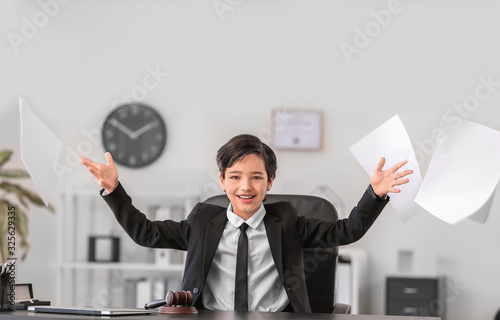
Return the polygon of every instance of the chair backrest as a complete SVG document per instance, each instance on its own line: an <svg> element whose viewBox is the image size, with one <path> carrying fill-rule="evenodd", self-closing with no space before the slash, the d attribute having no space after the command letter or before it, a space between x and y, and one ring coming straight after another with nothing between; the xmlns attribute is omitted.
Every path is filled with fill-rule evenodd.
<svg viewBox="0 0 500 320"><path fill-rule="evenodd" d="M307 289L312 312L317 313L331 313L334 306L335 276L338 254L338 249L336 247L325 249L321 248L309 249L304 249L304 268L305 272ZM316 218L328 221L338 221L338 216L335 207L326 199L314 196L302 195L267 194L265 203L271 203L283 201L290 202L299 215L303 215L309 218ZM226 207L229 203L228 197L224 194L211 197L203 202Z"/></svg>

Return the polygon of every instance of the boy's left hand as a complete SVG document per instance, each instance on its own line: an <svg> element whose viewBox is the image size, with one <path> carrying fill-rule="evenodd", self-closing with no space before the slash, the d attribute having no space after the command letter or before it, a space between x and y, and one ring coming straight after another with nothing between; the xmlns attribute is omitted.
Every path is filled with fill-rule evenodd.
<svg viewBox="0 0 500 320"><path fill-rule="evenodd" d="M384 198L389 192L396 193L402 191L394 187L400 185L408 183L410 179L400 179L406 176L413 173L413 170L405 170L400 172L396 172L408 162L405 160L400 162L396 164L390 168L382 171L383 167L385 164L386 159L382 157L379 162L371 177L370 181L373 191L379 196Z"/></svg>

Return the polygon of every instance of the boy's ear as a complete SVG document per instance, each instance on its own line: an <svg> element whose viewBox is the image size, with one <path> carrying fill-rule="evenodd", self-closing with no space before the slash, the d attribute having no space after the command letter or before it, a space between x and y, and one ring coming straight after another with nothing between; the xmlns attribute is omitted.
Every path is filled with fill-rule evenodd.
<svg viewBox="0 0 500 320"><path fill-rule="evenodd" d="M274 180L274 178L269 178L271 179L268 179L267 187L267 191L270 191L272 186L272 184Z"/></svg>
<svg viewBox="0 0 500 320"><path fill-rule="evenodd" d="M225 192L226 190L224 181L225 179L223 177L221 172L219 172L219 181L221 189Z"/></svg>

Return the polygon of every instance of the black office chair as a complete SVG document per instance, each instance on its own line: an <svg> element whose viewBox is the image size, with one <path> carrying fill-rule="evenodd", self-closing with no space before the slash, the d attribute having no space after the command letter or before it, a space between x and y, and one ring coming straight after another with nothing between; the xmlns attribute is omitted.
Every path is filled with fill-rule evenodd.
<svg viewBox="0 0 500 320"><path fill-rule="evenodd" d="M310 249L304 249L304 265L308 295L312 313L337 313L350 314L350 305L337 303L334 307L335 275L338 256L338 249L335 247L327 249L320 248ZM335 222L338 218L335 207L326 199L314 196L302 195L267 194L265 203L271 203L283 201L290 202L294 207L299 215L303 214L310 218L316 218ZM228 197L224 194L211 197L203 202L207 203L227 207L229 203Z"/></svg>

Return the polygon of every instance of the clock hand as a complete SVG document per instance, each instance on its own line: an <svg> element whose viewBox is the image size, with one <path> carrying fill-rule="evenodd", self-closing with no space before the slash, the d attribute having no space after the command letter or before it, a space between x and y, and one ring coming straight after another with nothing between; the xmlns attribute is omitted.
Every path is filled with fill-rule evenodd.
<svg viewBox="0 0 500 320"><path fill-rule="evenodd" d="M132 133L131 139L136 139L141 135L152 129L157 126L157 122L151 122Z"/></svg>
<svg viewBox="0 0 500 320"><path fill-rule="evenodd" d="M117 120L113 118L113 119L110 120L110 124L111 124L123 132L132 139L136 139L134 137L134 132L132 132L132 131Z"/></svg>

